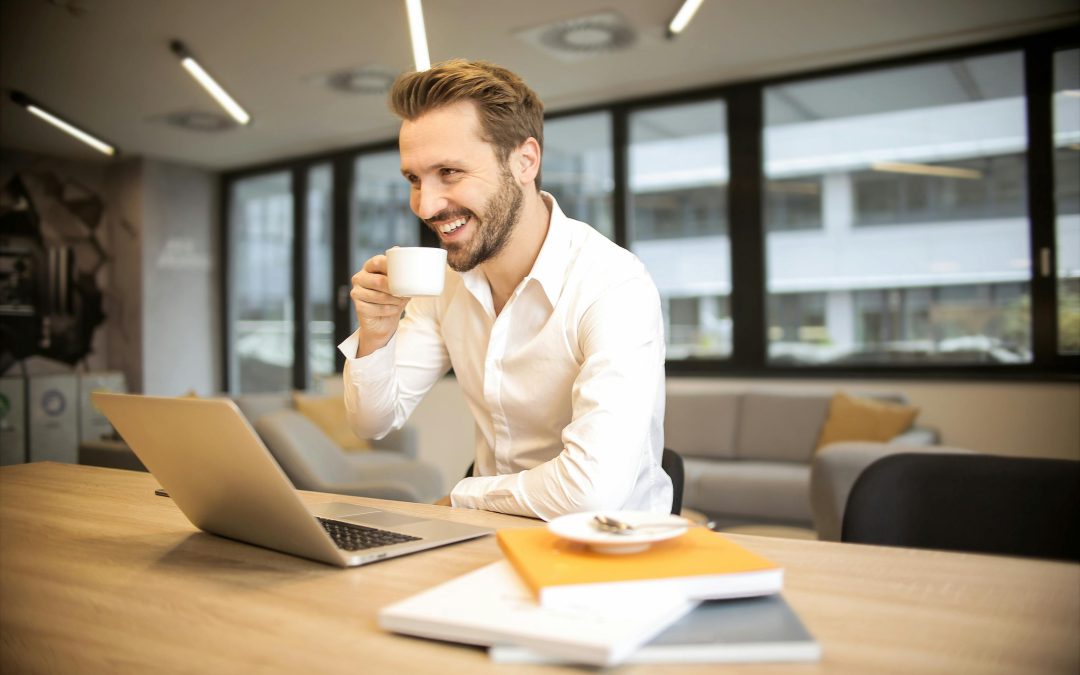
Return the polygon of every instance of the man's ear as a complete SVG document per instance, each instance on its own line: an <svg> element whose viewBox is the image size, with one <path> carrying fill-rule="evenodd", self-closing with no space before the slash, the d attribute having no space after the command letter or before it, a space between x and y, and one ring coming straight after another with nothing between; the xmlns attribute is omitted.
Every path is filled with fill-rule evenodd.
<svg viewBox="0 0 1080 675"><path fill-rule="evenodd" d="M518 182L524 186L533 184L541 166L541 150L539 144L535 138L529 136L514 152L511 159L511 167Z"/></svg>

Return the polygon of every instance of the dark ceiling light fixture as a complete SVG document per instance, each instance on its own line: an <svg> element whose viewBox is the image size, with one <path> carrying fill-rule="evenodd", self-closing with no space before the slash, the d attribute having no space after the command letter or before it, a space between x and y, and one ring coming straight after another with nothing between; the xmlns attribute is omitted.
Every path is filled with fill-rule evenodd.
<svg viewBox="0 0 1080 675"><path fill-rule="evenodd" d="M690 22L700 7L704 0L684 0L682 5L668 25L667 34L667 38L674 38L684 30Z"/></svg>
<svg viewBox="0 0 1080 675"><path fill-rule="evenodd" d="M108 156L114 156L120 153L116 147L104 141L50 110L20 91L11 91L10 98L13 102L22 107L32 114Z"/></svg>
<svg viewBox="0 0 1080 675"><path fill-rule="evenodd" d="M251 117L235 100L202 66L179 40L173 40L170 44L171 51L179 59L182 66L226 111L239 125L246 125L250 123Z"/></svg>

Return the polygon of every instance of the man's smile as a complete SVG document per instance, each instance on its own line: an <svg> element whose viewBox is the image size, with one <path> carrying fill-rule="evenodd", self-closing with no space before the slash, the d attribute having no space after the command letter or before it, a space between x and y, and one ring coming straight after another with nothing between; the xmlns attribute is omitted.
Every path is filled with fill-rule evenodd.
<svg viewBox="0 0 1080 675"><path fill-rule="evenodd" d="M466 225L471 222L476 222L471 212L460 212L455 214L439 214L435 217L425 221L429 226L439 234L443 240L448 241L461 237Z"/></svg>

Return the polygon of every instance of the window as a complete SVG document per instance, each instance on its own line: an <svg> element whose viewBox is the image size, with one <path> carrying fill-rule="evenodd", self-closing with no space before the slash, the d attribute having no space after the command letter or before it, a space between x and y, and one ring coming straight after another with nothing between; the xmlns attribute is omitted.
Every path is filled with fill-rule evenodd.
<svg viewBox="0 0 1080 675"><path fill-rule="evenodd" d="M611 130L611 117L609 113L602 112L558 118L545 123L542 180L542 189L552 194L568 217L587 223L614 241L613 192L614 185Z"/></svg>
<svg viewBox="0 0 1080 675"><path fill-rule="evenodd" d="M731 322L727 300L731 286L727 213L728 153L725 104L720 99L694 103L645 109L632 112L629 119L629 141L630 249L641 258L657 284L664 304L668 329L668 359L721 358L731 354Z"/></svg>
<svg viewBox="0 0 1080 675"><path fill-rule="evenodd" d="M1058 282L1058 349L1061 354L1080 355L1080 49L1057 51L1054 56L1054 91L1053 98L1055 162L1056 252L1056 274Z"/></svg>
<svg viewBox="0 0 1080 675"><path fill-rule="evenodd" d="M767 230L771 232L822 229L822 181L820 176L803 176L791 178L767 180L765 186L766 194L765 209Z"/></svg>
<svg viewBox="0 0 1080 675"><path fill-rule="evenodd" d="M291 179L288 171L239 180L232 184L230 202L231 296L229 300L229 325L234 353L230 365L230 382L234 391L243 393L285 391L292 387L293 346L292 256L293 244L293 203Z"/></svg>
<svg viewBox="0 0 1080 675"><path fill-rule="evenodd" d="M905 57L889 64L771 79L563 113L545 122L542 188L555 196L566 215L584 222L641 258L661 293L669 373L876 375L940 373L998 377L1058 377L1075 372L1080 353L1080 54L1074 32L1056 31L934 56ZM280 391L337 371L336 343L356 328L347 294L350 277L367 259L395 245L434 245L437 238L412 214L395 144L388 143L295 160L281 173L242 169L223 178L228 207L227 377L233 391ZM1029 135L1040 145L1029 153Z"/></svg>
<svg viewBox="0 0 1080 675"><path fill-rule="evenodd" d="M1003 218L1018 218L1026 216L1025 157L1021 154L911 165L880 162L877 169L859 171L852 174L855 205L854 225L907 225L912 223ZM901 171L926 172L909 174Z"/></svg>
<svg viewBox="0 0 1080 675"><path fill-rule="evenodd" d="M332 221L333 176L332 165L322 164L308 170L306 210L308 243L307 252L307 299L309 311L308 330L308 361L310 378L324 377L336 372L335 355L333 313L334 284L332 258L333 226Z"/></svg>
<svg viewBox="0 0 1080 675"><path fill-rule="evenodd" d="M393 150L360 155L356 160L350 214L350 274L360 269L367 260L393 246L416 246L420 244L420 223L409 207L410 185L402 176L400 170L400 157L398 151ZM355 313L350 311L352 330L356 328Z"/></svg>
<svg viewBox="0 0 1080 675"><path fill-rule="evenodd" d="M804 365L841 364L1024 363L1032 361L1030 326L1030 244L1026 184L1026 128L1022 53L1010 52L777 85L765 89L765 198L769 363Z"/></svg>

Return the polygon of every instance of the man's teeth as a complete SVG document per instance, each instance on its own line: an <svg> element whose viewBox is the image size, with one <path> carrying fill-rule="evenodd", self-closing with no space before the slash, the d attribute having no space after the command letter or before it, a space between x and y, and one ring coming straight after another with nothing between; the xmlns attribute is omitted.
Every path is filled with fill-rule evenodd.
<svg viewBox="0 0 1080 675"><path fill-rule="evenodd" d="M465 224L469 217L463 217L456 220L443 224L440 228L440 231L444 234L449 234Z"/></svg>

